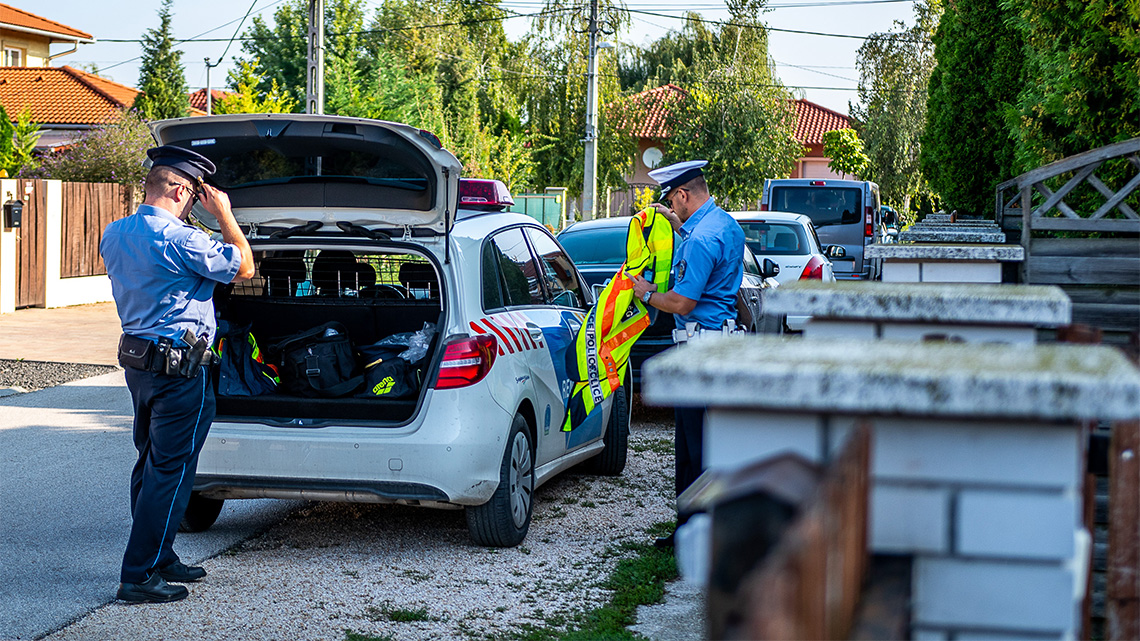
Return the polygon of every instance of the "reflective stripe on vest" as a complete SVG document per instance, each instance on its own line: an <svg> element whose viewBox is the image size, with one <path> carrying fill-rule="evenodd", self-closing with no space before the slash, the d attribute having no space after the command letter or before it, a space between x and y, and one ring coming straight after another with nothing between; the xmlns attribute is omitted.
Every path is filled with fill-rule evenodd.
<svg viewBox="0 0 1140 641"><path fill-rule="evenodd" d="M574 349L567 351L567 371L574 381L562 430L569 431L583 424L588 416L622 384L632 346L650 324L647 307L634 295L633 283L628 274L642 275L656 285L658 292L665 292L668 288L673 252L673 230L667 218L651 207L632 217L627 235L626 261L602 291L575 338Z"/></svg>

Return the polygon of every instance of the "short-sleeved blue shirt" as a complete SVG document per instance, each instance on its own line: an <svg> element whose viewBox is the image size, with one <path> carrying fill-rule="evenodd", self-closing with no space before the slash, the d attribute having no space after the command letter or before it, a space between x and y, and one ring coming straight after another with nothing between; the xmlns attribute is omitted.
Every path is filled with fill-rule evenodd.
<svg viewBox="0 0 1140 641"><path fill-rule="evenodd" d="M202 230L186 224L173 214L161 208L143 204L133 214L108 225L101 240L100 251L106 267L124 333L155 340L164 337L174 340L176 345L186 329L196 336L206 336L212 341L216 326L212 297L215 283L230 283L241 267L241 254L236 246L215 241Z"/></svg>
<svg viewBox="0 0 1140 641"><path fill-rule="evenodd" d="M683 329L687 322L695 322L705 329L719 330L727 319L736 319L735 299L743 278L744 233L740 225L710 198L684 222L679 232L681 240L675 261L673 291L698 303L688 315L675 314L676 326Z"/></svg>

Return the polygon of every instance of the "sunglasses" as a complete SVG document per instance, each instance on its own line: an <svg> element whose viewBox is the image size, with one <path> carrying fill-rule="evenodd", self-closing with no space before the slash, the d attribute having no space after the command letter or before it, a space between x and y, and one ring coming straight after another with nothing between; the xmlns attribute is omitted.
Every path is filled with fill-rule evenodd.
<svg viewBox="0 0 1140 641"><path fill-rule="evenodd" d="M680 187L672 189L668 198L663 199L663 204L670 209L672 209L672 203L673 195L681 191L688 192L691 190L685 188Z"/></svg>

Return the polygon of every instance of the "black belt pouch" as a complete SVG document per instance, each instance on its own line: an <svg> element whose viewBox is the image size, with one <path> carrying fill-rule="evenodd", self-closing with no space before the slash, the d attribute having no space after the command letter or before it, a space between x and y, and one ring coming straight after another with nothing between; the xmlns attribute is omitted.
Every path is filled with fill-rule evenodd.
<svg viewBox="0 0 1140 641"><path fill-rule="evenodd" d="M118 361L121 366L147 371L151 371L151 365L156 348L155 343L146 339L129 335L123 334L119 342Z"/></svg>

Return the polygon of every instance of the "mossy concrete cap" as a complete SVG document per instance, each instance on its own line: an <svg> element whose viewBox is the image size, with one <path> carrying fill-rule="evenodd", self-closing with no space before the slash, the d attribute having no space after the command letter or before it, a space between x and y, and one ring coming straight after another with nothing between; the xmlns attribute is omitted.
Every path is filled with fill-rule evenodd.
<svg viewBox="0 0 1140 641"><path fill-rule="evenodd" d="M1080 419L1131 420L1140 418L1140 372L1115 347L1075 345L1024 346L805 339L755 336L706 338L668 351L645 362L643 394L647 404L741 408L804 413L846 413L860 415L908 415L915 416L1012 418L1060 422Z"/></svg>
<svg viewBox="0 0 1140 641"><path fill-rule="evenodd" d="M903 283L842 281L830 282L802 280L762 292L764 312L772 314L807 314L822 318L900 322L972 323L989 325L1060 326L1071 323L1071 300L1057 286L941 283Z"/></svg>
<svg viewBox="0 0 1140 641"><path fill-rule="evenodd" d="M1024 248L1019 245L997 244L872 244L865 248L865 257L901 260L966 260L1020 262L1024 260Z"/></svg>

